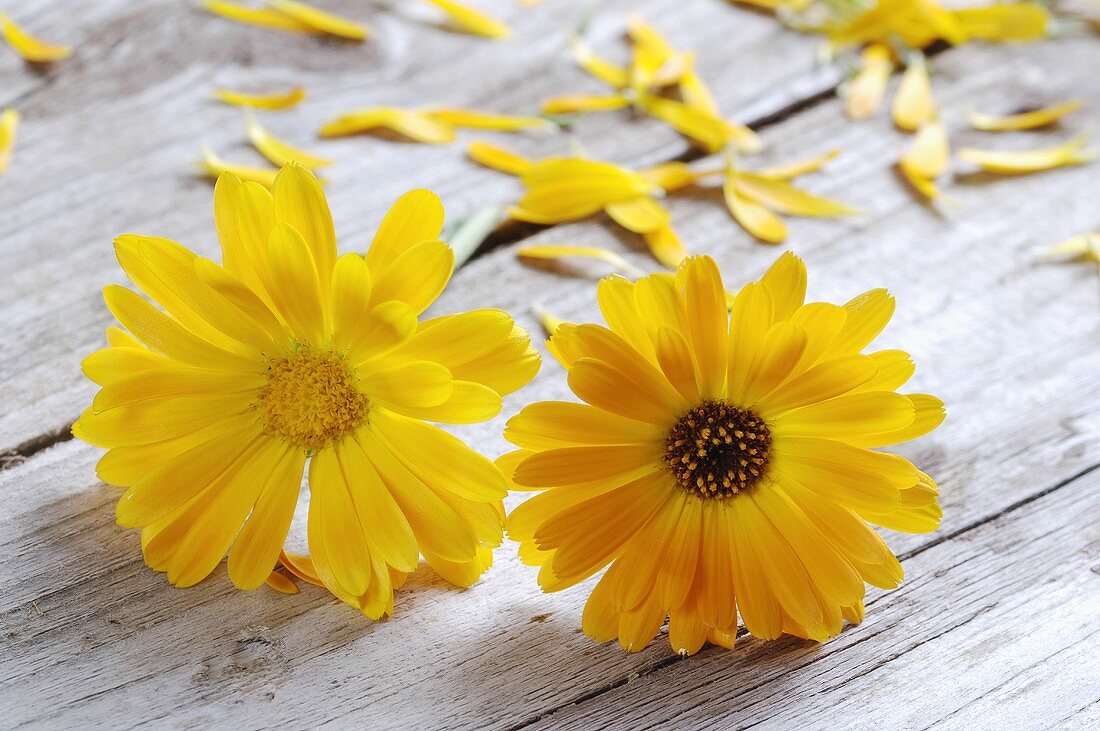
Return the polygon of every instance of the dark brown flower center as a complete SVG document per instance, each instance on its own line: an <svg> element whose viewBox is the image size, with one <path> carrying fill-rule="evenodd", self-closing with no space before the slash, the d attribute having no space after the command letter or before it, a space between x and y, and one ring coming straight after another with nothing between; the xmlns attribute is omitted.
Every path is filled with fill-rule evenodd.
<svg viewBox="0 0 1100 731"><path fill-rule="evenodd" d="M688 492L702 497L728 498L750 489L762 478L768 462L771 439L770 432L764 421L752 411L736 407L722 401L713 400L703 402L685 413L669 431L664 459L680 485Z"/></svg>

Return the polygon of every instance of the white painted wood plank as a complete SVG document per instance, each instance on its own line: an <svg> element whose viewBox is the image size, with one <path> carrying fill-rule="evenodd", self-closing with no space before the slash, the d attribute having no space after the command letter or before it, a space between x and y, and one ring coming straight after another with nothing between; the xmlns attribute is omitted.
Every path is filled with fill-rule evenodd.
<svg viewBox="0 0 1100 731"><path fill-rule="evenodd" d="M438 147L361 137L321 142L313 139L322 122L340 112L371 105L453 105L515 113L534 113L545 96L600 90L600 85L575 66L567 50L567 32L591 14L590 42L612 55L626 51L621 36L627 9L643 12L678 44L700 47L699 72L711 82L725 110L747 120L767 115L836 81L835 69L814 70L814 43L762 16L713 0L679 2L608 0L597 7L584 0L557 0L529 10L510 0L491 0L480 4L513 23L515 36L494 42L436 29L352 0L332 0L323 6L372 22L376 37L364 46L240 26L176 0L136 2L85 0L64 4L29 3L10 8L43 35L76 44L77 55L49 72L32 91L24 88L31 74L12 58L0 58L0 105L15 103L25 115L13 164L0 180L1 319L6 323L7 345L0 354L0 452L74 420L92 392L77 372L81 356L98 346L109 317L98 296L103 285L121 279L110 243L115 235L132 231L173 238L205 254L215 254L210 184L193 175L201 144L206 143L228 159L255 164L261 159L246 146L241 112L206 98L215 85L264 90L302 83L311 95L298 110L262 117L273 133L339 160L324 172L343 249L363 250L384 210L402 193L416 187L430 187L443 197L452 222L486 205L510 202L519 194L516 181L465 160L463 144ZM655 121L629 119L625 111L582 118L571 133L591 154L628 162L656 161L680 155L689 148L678 135ZM487 137L534 155L569 150L571 135L497 135L465 132L462 142Z"/></svg>
<svg viewBox="0 0 1100 731"><path fill-rule="evenodd" d="M176 722L314 725L335 721L390 727L508 728L667 661L668 647L659 643L632 657L613 646L595 646L578 631L584 589L540 596L531 570L520 565L506 546L483 582L464 593L447 588L425 570L398 595L396 618L373 625L311 588L287 599L265 590L242 595L220 575L189 591L173 590L140 563L137 534L113 527L114 490L94 483L95 450L70 442L0 476L6 510L0 525L0 563L12 568L0 584L0 604L7 641L1 647L0 705L19 697L18 721L58 723L161 718L170 712ZM912 203L882 161L902 140L878 125L850 126L829 102L767 132L775 146L803 155L836 144L861 153L847 156L814 189L875 207L876 215L855 223L795 222L792 243L811 267L811 296L836 300L872 286L888 285L899 297L899 313L885 343L910 347L920 366L915 386L945 396L952 415L945 427L906 452L942 480L948 533L978 523L1098 462L1094 375L1100 365L1096 351L1096 282L1090 269L1033 265L1026 253L1029 247L1093 224L1100 183L1087 167L951 191L967 206L957 219L940 220ZM1003 49L954 51L939 62L948 80L938 88L946 104L1065 96L1074 79L1044 76L1076 56L1081 46L1069 43L1036 50L1025 58ZM467 307L474 292L479 304L522 312L531 291L548 293L545 303L569 318L594 318L592 281L524 268L502 250L461 271L437 308L442 312ZM686 240L716 257L736 283L757 275L776 254L737 233L713 200L687 199L675 204ZM942 546L919 554L908 587L875 602L869 623L887 600L922 618L944 609L935 572L951 570ZM757 664L789 667L805 655L831 652L782 642L753 649L742 667L739 655L710 651L697 661L720 663L710 677L723 687L752 677ZM870 624L850 631L833 644L863 648L847 653L861 662L882 654ZM565 397L564 381L551 362L520 400ZM593 226L570 226L542 235L622 246L612 233ZM503 451L499 420L461 432L490 455ZM941 535L889 537L892 546L914 552ZM903 614L894 633L918 631ZM627 252L644 265L644 254Z"/></svg>
<svg viewBox="0 0 1100 731"><path fill-rule="evenodd" d="M1100 470L1096 470L1064 487L903 562L910 581L895 592L877 592L869 599L865 624L822 646L792 638L771 643L745 638L734 654L712 650L669 665L598 697L548 716L530 728L579 729L629 727L633 729L754 728L1045 729L1095 712L1100 684L1100 570L1097 566L1100 526L1093 517L1100 506Z"/></svg>

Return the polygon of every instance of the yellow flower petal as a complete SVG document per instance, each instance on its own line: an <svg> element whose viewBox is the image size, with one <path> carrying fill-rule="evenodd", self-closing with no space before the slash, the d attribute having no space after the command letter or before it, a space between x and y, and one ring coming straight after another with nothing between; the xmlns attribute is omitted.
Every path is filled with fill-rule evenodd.
<svg viewBox="0 0 1100 731"><path fill-rule="evenodd" d="M211 12L231 20L260 27L293 32L313 34L320 34L322 31L291 16L279 11L268 8L252 8L227 0L200 0L199 6Z"/></svg>
<svg viewBox="0 0 1100 731"><path fill-rule="evenodd" d="M1100 154L1100 150L1085 148L1087 140L1083 135L1053 147L1019 151L998 151L963 148L958 151L959 158L971 163L988 172L1006 175L1025 174L1048 170L1060 167L1087 163L1096 159Z"/></svg>
<svg viewBox="0 0 1100 731"><path fill-rule="evenodd" d="M642 234L645 241L650 251L659 262L670 268L676 268L688 255L687 250L679 237L670 225L666 224L654 230Z"/></svg>
<svg viewBox="0 0 1100 731"><path fill-rule="evenodd" d="M540 305L536 304L532 306L532 311L538 319L547 337L552 337L560 326L566 321L556 316Z"/></svg>
<svg viewBox="0 0 1100 731"><path fill-rule="evenodd" d="M718 114L718 107L710 90L702 79L693 70L682 75L679 81L680 93L685 103L694 108L714 114Z"/></svg>
<svg viewBox="0 0 1100 731"><path fill-rule="evenodd" d="M292 108L299 104L305 97L305 90L299 86L288 91L268 94L253 94L235 91L223 88L215 89L214 94L215 98L230 105L271 110L284 110Z"/></svg>
<svg viewBox="0 0 1100 731"><path fill-rule="evenodd" d="M736 190L749 199L785 214L812 217L833 217L857 214L856 210L842 203L810 194L795 187L786 181L773 179L754 173L737 171L731 175Z"/></svg>
<svg viewBox="0 0 1100 731"><path fill-rule="evenodd" d="M478 163L496 170L514 175L520 175L534 163L530 160L508 151L485 142L471 142L466 149L469 157Z"/></svg>
<svg viewBox="0 0 1100 731"><path fill-rule="evenodd" d="M72 49L67 46L48 44L30 35L23 30L4 14L0 13L0 34L7 43L24 59L33 63L48 63L63 59L71 55Z"/></svg>
<svg viewBox="0 0 1100 731"><path fill-rule="evenodd" d="M256 149L274 164L281 166L291 162L297 162L307 167L314 168L323 167L332 164L332 160L313 155L273 136L264 128L253 114L246 109L246 128L248 137Z"/></svg>
<svg viewBox="0 0 1100 731"><path fill-rule="evenodd" d="M933 180L946 171L949 160L949 145L945 125L937 120L924 123L920 128L911 146L901 157L900 164L905 174Z"/></svg>
<svg viewBox="0 0 1100 731"><path fill-rule="evenodd" d="M577 158L545 160L534 164L523 172L522 179L527 191L518 205L519 209L530 214L540 222L554 220L563 221L579 219L600 211L607 205L649 194L654 191L653 183L639 175L612 164Z"/></svg>
<svg viewBox="0 0 1100 731"><path fill-rule="evenodd" d="M986 131L1008 131L1036 129L1053 124L1069 114L1081 108L1085 102L1081 99L1075 99L1019 114L1001 116L986 114L967 109L966 116L968 122L974 129Z"/></svg>
<svg viewBox="0 0 1100 731"><path fill-rule="evenodd" d="M453 141L455 137L455 130L453 126L432 117L430 113L387 107L378 107L354 111L342 115L323 125L320 131L321 137L339 137L363 133L380 128L385 128L419 142L430 144L441 144Z"/></svg>
<svg viewBox="0 0 1100 731"><path fill-rule="evenodd" d="M577 62L588 73L612 87L616 89L624 89L628 84L628 77L626 69L611 63L598 56L576 35L570 38L570 47Z"/></svg>
<svg viewBox="0 0 1100 731"><path fill-rule="evenodd" d="M752 130L745 126L733 124L710 112L674 100L646 95L640 102L643 109L648 113L668 123L682 134L697 142L709 152L715 152L731 144L736 144L739 149L746 152L755 152L762 148L762 141Z"/></svg>
<svg viewBox="0 0 1100 731"><path fill-rule="evenodd" d="M208 147L204 147L202 151L203 156L201 163L202 170L209 176L216 179L225 174L233 175L241 180L255 182L269 189L273 186L275 178L279 170L275 168L261 168L238 165L226 162L220 158Z"/></svg>
<svg viewBox="0 0 1100 731"><path fill-rule="evenodd" d="M325 11L316 8L298 0L264 0L277 11L323 33L353 41L363 41L369 36L370 30L364 25Z"/></svg>
<svg viewBox="0 0 1100 731"><path fill-rule="evenodd" d="M1096 264L1100 272L1100 233L1087 233L1071 237L1059 243L1035 249L1034 253L1038 258L1048 260L1079 261L1090 261Z"/></svg>
<svg viewBox="0 0 1100 731"><path fill-rule="evenodd" d="M639 197L616 203L607 206L605 210L612 219L632 232L645 234L656 230L669 224L671 214L660 204L649 197Z"/></svg>
<svg viewBox="0 0 1100 731"><path fill-rule="evenodd" d="M735 178L731 176L725 182L723 186L724 198L732 216L751 235L763 241L770 243L779 243L785 240L787 233L787 229L780 217L767 207L755 202L739 192Z"/></svg>
<svg viewBox="0 0 1100 731"><path fill-rule="evenodd" d="M791 180L802 175L818 171L827 163L839 156L840 151L834 149L815 157L785 164L761 168L754 171L757 175L780 180Z"/></svg>
<svg viewBox="0 0 1100 731"><path fill-rule="evenodd" d="M911 132L915 131L923 124L934 118L936 112L927 65L923 55L918 52L913 52L895 95L892 110L893 119L898 128Z"/></svg>
<svg viewBox="0 0 1100 731"><path fill-rule="evenodd" d="M20 117L18 111L13 108L7 108L0 116L0 173L4 172L10 163L14 148L18 123Z"/></svg>
<svg viewBox="0 0 1100 731"><path fill-rule="evenodd" d="M1047 36L1052 18L1044 6L1036 2L1014 2L961 9L951 12L965 34L971 38L998 41L1023 41L1036 40Z"/></svg>
<svg viewBox="0 0 1100 731"><path fill-rule="evenodd" d="M425 0L446 13L450 21L456 28L472 34L490 38L504 38L512 33L506 24L483 13L475 10L452 0Z"/></svg>
<svg viewBox="0 0 1100 731"><path fill-rule="evenodd" d="M881 43L871 43L863 50L860 57L860 67L858 73L844 88L845 98L845 110L848 117L855 120L866 119L875 113L881 104L887 83L893 70L893 55L888 46Z"/></svg>
<svg viewBox="0 0 1100 731"><path fill-rule="evenodd" d="M516 255L521 258L547 260L554 260L570 257L590 258L606 262L627 275L632 276L640 276L644 273L620 255L604 248L596 247L556 245L530 245L521 247L516 250Z"/></svg>
<svg viewBox="0 0 1100 731"><path fill-rule="evenodd" d="M398 256L418 244L439 239L444 223L444 208L438 196L429 190L417 189L403 194L389 209L379 227L366 255L366 261L378 275L391 265Z"/></svg>
<svg viewBox="0 0 1100 731"><path fill-rule="evenodd" d="M427 112L428 115L440 121L454 126L486 130L505 131L514 131L529 128L546 128L550 126L549 120L539 117L528 117L489 113L460 109L437 109Z"/></svg>
<svg viewBox="0 0 1100 731"><path fill-rule="evenodd" d="M679 190L688 187L696 182L702 175L692 170L685 162L671 162L657 165L651 168L641 171L640 174L651 180L667 192Z"/></svg>
<svg viewBox="0 0 1100 731"><path fill-rule="evenodd" d="M598 111L607 111L625 108L630 104L629 100L624 96L616 94L611 95L580 94L549 98L542 102L542 111L547 114L568 114Z"/></svg>

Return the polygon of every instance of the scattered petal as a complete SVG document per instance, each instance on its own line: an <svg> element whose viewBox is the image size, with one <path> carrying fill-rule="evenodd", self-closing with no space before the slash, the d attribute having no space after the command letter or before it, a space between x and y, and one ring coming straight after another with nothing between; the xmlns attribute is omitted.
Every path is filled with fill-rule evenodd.
<svg viewBox="0 0 1100 731"><path fill-rule="evenodd" d="M559 245L531 245L518 248L516 254L521 258L547 260L554 260L570 257L590 258L606 262L628 276L643 276L644 272L633 265L620 255L604 248L596 247Z"/></svg>
<svg viewBox="0 0 1100 731"><path fill-rule="evenodd" d="M1048 35L1051 18L1050 14L1043 5L1036 2L1010 2L957 10L951 12L965 35L970 38L997 41L1027 41L1041 39Z"/></svg>
<svg viewBox="0 0 1100 731"><path fill-rule="evenodd" d="M208 147L204 147L202 153L201 168L209 176L216 179L222 175L227 173L235 176L241 180L255 182L269 189L273 186L276 174L280 171L276 168L262 168L236 165L225 161L220 158Z"/></svg>
<svg viewBox="0 0 1100 731"><path fill-rule="evenodd" d="M651 252L660 263L671 268L676 268L688 255L688 251L671 225L666 224L653 231L643 233L642 236Z"/></svg>
<svg viewBox="0 0 1100 731"><path fill-rule="evenodd" d="M272 572L268 577L265 583L270 587L283 594L290 595L296 594L300 591L294 581L285 575L278 572Z"/></svg>
<svg viewBox="0 0 1100 731"><path fill-rule="evenodd" d="M291 16L279 11L268 8L254 8L243 6L229 0L200 0L200 7L230 20L259 27L292 32L312 34L320 34L322 31Z"/></svg>
<svg viewBox="0 0 1100 731"><path fill-rule="evenodd" d="M13 108L7 108L0 116L0 173L4 172L10 163L14 148L19 118L19 113Z"/></svg>
<svg viewBox="0 0 1100 731"><path fill-rule="evenodd" d="M490 38L500 38L507 37L511 31L506 24L487 15L452 0L425 0L446 13L451 23L458 29L472 34Z"/></svg>
<svg viewBox="0 0 1100 731"><path fill-rule="evenodd" d="M748 233L758 239L770 243L781 243L787 237L787 229L781 218L768 208L749 199L739 192L735 183L735 179L732 175L724 181L723 189L725 200L732 216Z"/></svg>
<svg viewBox="0 0 1100 731"><path fill-rule="evenodd" d="M418 142L429 144L438 144L449 143L455 139L455 130L453 126L435 118L428 113L388 107L377 107L358 110L344 114L325 124L320 131L321 137L340 137L364 133L381 128L388 129Z"/></svg>
<svg viewBox="0 0 1100 731"><path fill-rule="evenodd" d="M71 55L72 51L71 47L46 43L28 34L5 15L0 12L0 34L7 43L25 60L34 63L49 63L63 59Z"/></svg>
<svg viewBox="0 0 1100 731"><path fill-rule="evenodd" d="M266 0L275 10L300 22L322 33L352 41L365 41L369 35L370 31L365 25L319 9L298 0Z"/></svg>
<svg viewBox="0 0 1100 731"><path fill-rule="evenodd" d="M1080 99L1075 99L1023 113L1002 116L986 114L967 109L966 116L967 120L972 128L984 131L1008 131L1031 130L1054 124L1066 116L1082 107L1084 102Z"/></svg>
<svg viewBox="0 0 1100 731"><path fill-rule="evenodd" d="M547 336L552 337L557 330L565 321L551 313L539 304L532 305L532 311L539 320Z"/></svg>
<svg viewBox="0 0 1100 731"><path fill-rule="evenodd" d="M214 94L215 98L230 105L271 110L285 110L297 106L305 97L305 90L299 86L289 91L269 94L250 94L222 88L215 89Z"/></svg>
<svg viewBox="0 0 1100 731"><path fill-rule="evenodd" d="M1060 261L1082 261L1095 263L1100 273L1100 232L1077 235L1056 244L1037 248L1033 251L1036 257L1043 260Z"/></svg>
<svg viewBox="0 0 1100 731"><path fill-rule="evenodd" d="M547 128L552 124L544 118L507 115L459 109L437 109L427 112L430 116L439 121L453 126L477 129L499 131L515 131L530 128Z"/></svg>
<svg viewBox="0 0 1100 731"><path fill-rule="evenodd" d="M958 151L959 158L971 163L988 172L1005 175L1026 174L1044 171L1060 167L1087 163L1096 159L1100 154L1100 150L1085 148L1087 140L1083 135L1053 147L1019 151L1000 151L963 148Z"/></svg>
<svg viewBox="0 0 1100 731"><path fill-rule="evenodd" d="M293 161L314 169L332 164L332 160L314 155L293 146L271 135L259 122L251 111L246 110L246 127L248 136L253 145L263 156L276 165L281 166Z"/></svg>
<svg viewBox="0 0 1100 731"><path fill-rule="evenodd" d="M833 217L857 214L856 210L842 203L813 195L797 188L785 181L762 176L758 174L738 171L731 176L738 192L744 196L760 204L789 215L816 217Z"/></svg>
<svg viewBox="0 0 1100 731"><path fill-rule="evenodd" d="M910 58L895 96L892 109L892 116L897 127L908 132L916 131L920 126L934 117L936 112L927 64L922 53L915 52Z"/></svg>
<svg viewBox="0 0 1100 731"><path fill-rule="evenodd" d="M839 156L841 151L834 149L815 157L781 165L764 167L756 170L755 174L768 178L780 180L791 180L802 175L818 171L827 163Z"/></svg>
<svg viewBox="0 0 1100 731"><path fill-rule="evenodd" d="M577 63L587 72L615 89L622 89L628 86L628 75L626 69L611 63L598 56L577 36L573 36L570 40L570 46Z"/></svg>
<svg viewBox="0 0 1100 731"><path fill-rule="evenodd" d="M894 66L892 53L887 45L882 43L871 43L863 50L860 57L860 68L857 74L845 87L845 110L848 117L854 120L866 119L874 114L881 105L887 83L892 73Z"/></svg>
<svg viewBox="0 0 1100 731"><path fill-rule="evenodd" d="M554 97L545 100L542 105L543 112L547 114L569 114L598 111L608 111L626 108L630 103L626 97L618 94L608 95L580 94Z"/></svg>
<svg viewBox="0 0 1100 731"><path fill-rule="evenodd" d="M919 130L910 148L901 158L901 164L911 172L921 177L934 180L946 171L949 159L949 145L945 126L941 121L936 120L924 123Z"/></svg>
<svg viewBox="0 0 1100 731"><path fill-rule="evenodd" d="M533 162L511 152L484 142L473 142L468 145L467 152L469 157L480 164L499 171L514 175L520 175L533 164Z"/></svg>

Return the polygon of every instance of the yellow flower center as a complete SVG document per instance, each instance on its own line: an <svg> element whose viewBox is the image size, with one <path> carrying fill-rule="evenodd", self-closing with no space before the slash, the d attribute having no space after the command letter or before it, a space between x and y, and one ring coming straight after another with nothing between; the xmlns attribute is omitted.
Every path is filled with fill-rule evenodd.
<svg viewBox="0 0 1100 731"><path fill-rule="evenodd" d="M328 350L306 347L270 360L267 374L267 382L257 390L258 404L264 415L266 431L277 435L290 444L311 452L317 451L338 437L354 432L368 415L368 400L356 387L356 376L343 355Z"/></svg>
<svg viewBox="0 0 1100 731"><path fill-rule="evenodd" d="M769 430L763 419L750 410L742 409L723 401L708 400L687 411L668 432L664 459L681 487L690 493L706 498L728 498L747 490L760 481L768 462L771 439Z"/></svg>

